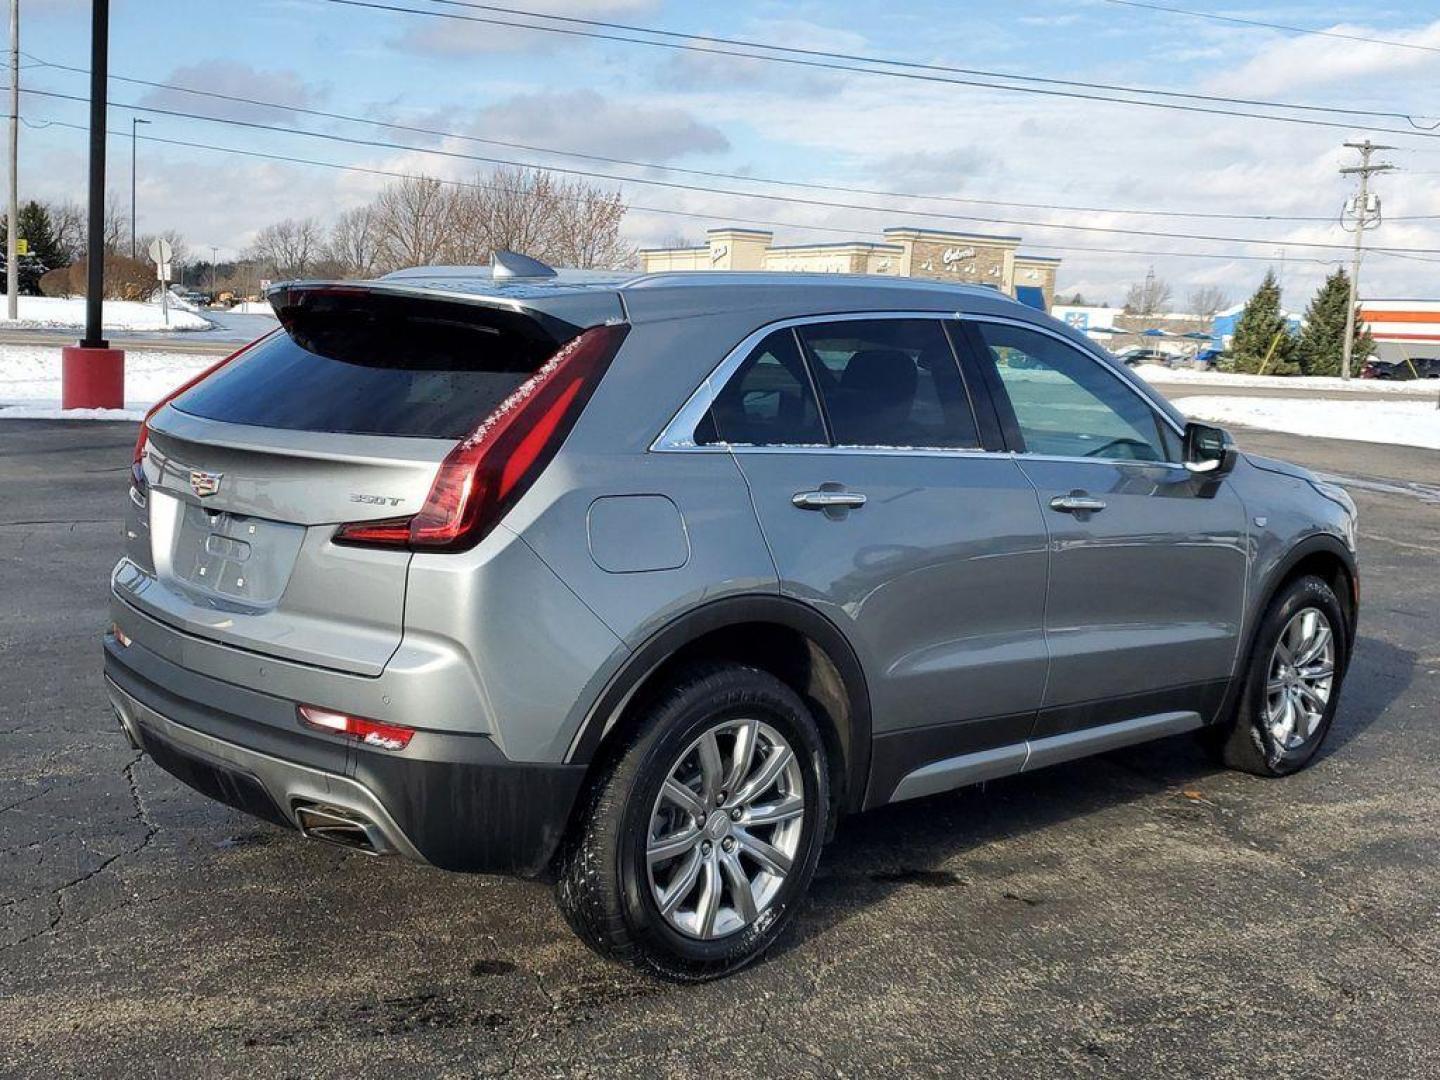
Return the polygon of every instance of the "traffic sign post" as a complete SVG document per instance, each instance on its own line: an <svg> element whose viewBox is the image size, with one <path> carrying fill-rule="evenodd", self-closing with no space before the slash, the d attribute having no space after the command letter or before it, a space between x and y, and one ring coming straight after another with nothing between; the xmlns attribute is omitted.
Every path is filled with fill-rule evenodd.
<svg viewBox="0 0 1440 1080"><path fill-rule="evenodd" d="M173 256L173 247L169 241L163 238L155 238L149 245L147 250L150 257L157 267L157 275L161 288L162 310L166 326L169 326L168 313L168 284L171 274L171 260Z"/></svg>

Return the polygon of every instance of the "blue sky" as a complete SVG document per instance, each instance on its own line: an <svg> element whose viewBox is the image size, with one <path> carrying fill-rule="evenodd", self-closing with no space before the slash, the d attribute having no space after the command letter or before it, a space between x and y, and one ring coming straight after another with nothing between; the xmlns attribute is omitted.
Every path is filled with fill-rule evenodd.
<svg viewBox="0 0 1440 1080"><path fill-rule="evenodd" d="M1200 115L777 65L349 7L320 0L113 0L111 73L550 148L690 168L897 192L1103 208L1314 216L1336 214L1346 193L1340 143L1367 128L1330 129ZM1440 116L1440 20L1432 3L1223 5L1197 0L1179 6L1430 46L1430 52L1292 34L1140 10L1100 0L976 0L970 3L783 3L747 0L721 5L641 0L499 0L507 6L928 63L1264 99ZM1179 293L1214 283L1241 299L1273 258L1298 305L1337 252L1299 246L1348 240L1332 222L1223 221L869 198L717 181L387 131L117 83L111 99L409 145L369 147L153 114L145 134L382 170L464 179L487 166L424 152L437 149L605 171L632 178L618 185L633 205L626 232L640 246L701 238L706 227L740 219L777 221L777 243L873 236L885 226L928 222L896 210L932 212L934 226L1018 234L1037 252L1064 256L1060 287L1116 303L1150 263ZM283 216L325 219L374 195L382 178L142 142L139 189L141 231L178 228L195 247L239 251L256 230ZM22 197L81 199L85 181L84 133L46 122L84 123L84 104L27 96L22 102ZM1402 172L1379 183L1389 220L1375 244L1440 250L1440 220L1401 220L1440 214L1440 139L1417 134L1385 137ZM80 0L22 0L23 86L84 95L86 78L35 62L87 66L89 4ZM1366 263L1367 294L1440 296L1440 262L1376 256ZM882 206L875 212L652 187L637 179L662 179ZM1080 232L1042 227L1061 222L1095 227L1264 238L1251 245ZM129 200L129 139L111 141L110 187ZM434 0L376 0L416 9L462 11ZM1180 252L1248 253L1250 260L1179 257ZM109 126L129 131L131 112L116 107ZM1408 128L1404 119L1356 121Z"/></svg>

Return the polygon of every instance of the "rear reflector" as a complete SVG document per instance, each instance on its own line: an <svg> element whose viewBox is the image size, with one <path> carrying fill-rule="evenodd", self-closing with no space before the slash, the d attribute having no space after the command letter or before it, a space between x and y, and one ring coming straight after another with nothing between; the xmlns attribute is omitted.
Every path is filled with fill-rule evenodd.
<svg viewBox="0 0 1440 1080"><path fill-rule="evenodd" d="M297 710L301 723L315 729L353 737L367 745L391 751L399 751L406 748L414 735L414 730L403 726L389 724L316 707L301 705Z"/></svg>
<svg viewBox="0 0 1440 1080"><path fill-rule="evenodd" d="M427 551L459 551L471 548L488 534L547 466L575 422L629 331L625 324L592 327L572 339L504 401L449 453L441 464L421 510L415 516L343 524L334 532L333 541L342 545L405 548Z"/></svg>

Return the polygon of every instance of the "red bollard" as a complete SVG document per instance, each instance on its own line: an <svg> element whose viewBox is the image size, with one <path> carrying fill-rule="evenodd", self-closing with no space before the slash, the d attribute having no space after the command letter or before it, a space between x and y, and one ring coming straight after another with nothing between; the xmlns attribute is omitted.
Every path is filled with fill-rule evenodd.
<svg viewBox="0 0 1440 1080"><path fill-rule="evenodd" d="M114 348L101 348L76 345L62 348L62 410L95 408L120 409L124 407L124 350Z"/></svg>

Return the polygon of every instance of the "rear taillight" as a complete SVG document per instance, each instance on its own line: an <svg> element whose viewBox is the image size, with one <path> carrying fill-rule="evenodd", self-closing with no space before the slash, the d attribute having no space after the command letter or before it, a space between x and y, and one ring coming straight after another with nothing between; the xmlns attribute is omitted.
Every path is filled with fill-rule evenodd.
<svg viewBox="0 0 1440 1080"><path fill-rule="evenodd" d="M474 546L495 526L546 467L568 434L628 332L628 325L593 326L568 342L449 453L440 466L421 510L414 516L343 524L334 532L334 543L354 546L395 547L431 551L460 551Z"/></svg>
<svg viewBox="0 0 1440 1080"><path fill-rule="evenodd" d="M163 407L227 364L236 359L278 330L270 333L245 345L194 376L156 402L147 412L141 422L132 458L131 473L132 487L143 497L148 486L143 467L143 462L150 432L150 421Z"/></svg>
<svg viewBox="0 0 1440 1080"><path fill-rule="evenodd" d="M298 718L303 725L316 729L355 738L366 745L390 751L405 750L415 733L411 728L381 722L312 706L301 705L297 709Z"/></svg>

